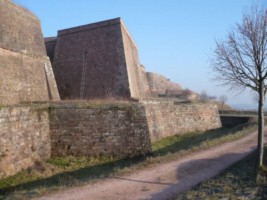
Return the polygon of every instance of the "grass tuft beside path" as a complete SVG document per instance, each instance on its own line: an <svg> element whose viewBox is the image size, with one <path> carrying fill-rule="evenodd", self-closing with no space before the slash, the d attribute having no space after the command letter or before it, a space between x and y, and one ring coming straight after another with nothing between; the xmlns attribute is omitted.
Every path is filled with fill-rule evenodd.
<svg viewBox="0 0 267 200"><path fill-rule="evenodd" d="M184 193L180 194L175 200L213 200L221 199L226 200L250 200L254 199L261 200L267 200L267 171L263 170L257 173L257 169L256 160L257 156L255 151L254 153L237 163L220 175L205 182ZM267 160L267 155L265 154L265 159L264 163L266 164ZM265 148L265 152L267 151L267 148Z"/></svg>
<svg viewBox="0 0 267 200"><path fill-rule="evenodd" d="M79 158L70 156L61 158L55 158L51 159L46 162L37 162L34 167L23 171L13 176L0 180L0 199L28 199L65 188L87 184L101 178L105 178L110 176L127 174L143 168L174 160L180 157L193 152L205 149L226 142L235 140L242 137L253 130L256 127L247 125L243 125L230 129L223 128L206 132L190 133L183 135L166 138L154 144L153 145L153 154L148 157L139 157L119 160L111 157L91 158L93 157L79 157Z"/></svg>

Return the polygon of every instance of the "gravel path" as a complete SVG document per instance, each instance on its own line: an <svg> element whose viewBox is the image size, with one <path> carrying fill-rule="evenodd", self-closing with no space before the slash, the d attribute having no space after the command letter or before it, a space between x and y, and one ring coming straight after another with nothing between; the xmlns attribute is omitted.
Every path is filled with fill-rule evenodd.
<svg viewBox="0 0 267 200"><path fill-rule="evenodd" d="M189 188L220 173L234 163L245 157L256 148L257 138L257 133L254 132L239 140L227 143L205 150L197 152L168 163L158 165L152 168L141 170L127 176L117 177L113 177L99 181L93 184L89 184L85 186L70 189L38 198L38 200L118 200L141 200L150 199L157 200L170 199L178 193L184 191ZM265 133L267 129L265 128Z"/></svg>

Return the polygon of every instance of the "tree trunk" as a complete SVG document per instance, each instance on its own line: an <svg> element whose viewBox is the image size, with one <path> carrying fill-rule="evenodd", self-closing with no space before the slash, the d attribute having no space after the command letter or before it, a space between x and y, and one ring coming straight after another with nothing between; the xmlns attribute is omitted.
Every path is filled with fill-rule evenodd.
<svg viewBox="0 0 267 200"><path fill-rule="evenodd" d="M263 88L260 88L259 95L258 115L258 168L261 168L263 166L263 162L264 146L264 109L263 111L264 105L264 93Z"/></svg>

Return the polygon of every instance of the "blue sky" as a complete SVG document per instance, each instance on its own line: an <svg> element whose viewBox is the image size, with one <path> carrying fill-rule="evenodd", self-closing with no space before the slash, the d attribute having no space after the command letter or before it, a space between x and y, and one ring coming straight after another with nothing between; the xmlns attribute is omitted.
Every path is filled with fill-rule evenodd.
<svg viewBox="0 0 267 200"><path fill-rule="evenodd" d="M214 95L219 96L225 93L228 97L228 103L233 104L256 104L252 99L252 93L246 92L237 96L238 92L229 92L226 88L215 86L219 83L212 82L212 72L210 68L209 59L213 55L213 51L215 44L215 39L223 39L228 31L234 26L236 22L240 22L244 11L254 4L259 4L267 7L267 0L77 0L73 1L53 0L38 1L30 0L15 0L13 1L29 9L38 16L41 21L44 36L56 36L58 30L118 17L122 18L138 46L139 52L140 62L145 65L147 71L159 73L182 85L185 88L189 88L197 92L205 91L210 95Z"/></svg>

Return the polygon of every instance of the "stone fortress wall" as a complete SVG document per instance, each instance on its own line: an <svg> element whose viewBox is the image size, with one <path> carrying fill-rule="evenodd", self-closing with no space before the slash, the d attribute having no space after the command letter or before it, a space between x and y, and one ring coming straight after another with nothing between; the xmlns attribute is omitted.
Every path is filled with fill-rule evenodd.
<svg viewBox="0 0 267 200"><path fill-rule="evenodd" d="M148 84L146 77L141 75L143 74L144 68L140 63L139 58L137 45L135 43L122 20L120 20L121 22L121 28L124 47L124 52L127 68L128 80L130 88L131 96L133 98L137 99L141 99L146 98L150 96L150 92L147 88L149 87Z"/></svg>
<svg viewBox="0 0 267 200"><path fill-rule="evenodd" d="M58 36L55 38L46 38L46 48L51 60L53 67L60 94L62 99L83 99L106 98L112 96L117 97L138 99L144 97L143 86L144 81L140 81L139 69L140 67L137 48L123 23L120 18L109 20L58 31Z"/></svg>
<svg viewBox="0 0 267 200"><path fill-rule="evenodd" d="M59 96L53 73L49 59L47 57L39 20L31 13L25 9L16 5L10 1L4 0L0 0L0 92L0 103L5 104L19 103L25 101L57 100L59 100Z"/></svg>
<svg viewBox="0 0 267 200"><path fill-rule="evenodd" d="M196 104L182 105L184 104L175 105L171 102L144 101L140 103L95 103L91 102L69 103L61 103L26 105L13 105L0 108L0 178L15 174L21 170L31 166L37 161L54 157L70 155L79 156L111 156L119 158L131 157L140 155L144 155L151 152L151 142L155 142L160 139L166 137L179 134L183 134L190 131L204 131L221 127L221 124L217 108L212 105Z"/></svg>
<svg viewBox="0 0 267 200"><path fill-rule="evenodd" d="M221 127L217 108L211 105L203 104L178 104L168 101L159 101L145 100L151 98L151 88L144 67L140 64L136 45L120 18L59 31L57 38L46 38L46 50L53 64L53 71L49 59L46 55L44 42L39 21L33 14L8 0L0 0L0 132L0 178L14 174L33 165L37 161L56 156L74 155L79 156L115 156L120 158L136 156L149 153L151 149L151 143L165 137L177 134L183 134L189 131L201 131ZM105 98L111 96L117 96L129 99L144 100L135 103L131 102L95 104L89 101L72 103L60 101L57 87L57 83L62 99L78 99ZM160 89L165 87L160 85Z"/></svg>
<svg viewBox="0 0 267 200"><path fill-rule="evenodd" d="M46 49L52 63L61 98L64 99L88 99L116 97L139 99L146 99L166 94L167 91L175 92L182 91L182 87L178 84L173 82L161 75L154 73L146 72L144 66L140 62L138 54L138 49L132 37L128 31L124 23L120 18L109 20L86 25L58 31L58 37L53 37L45 38Z"/></svg>

